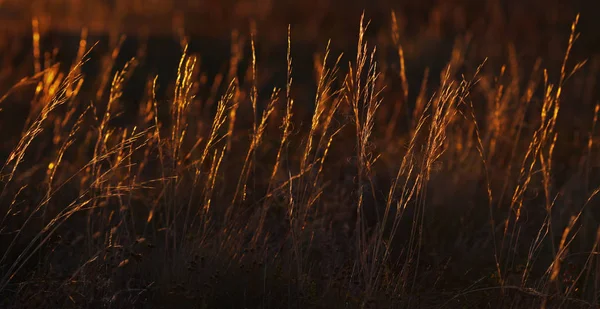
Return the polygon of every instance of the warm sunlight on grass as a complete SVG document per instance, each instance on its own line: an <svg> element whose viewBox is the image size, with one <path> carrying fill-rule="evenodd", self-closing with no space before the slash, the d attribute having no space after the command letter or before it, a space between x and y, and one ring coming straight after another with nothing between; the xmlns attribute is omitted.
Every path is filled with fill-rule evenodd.
<svg viewBox="0 0 600 309"><path fill-rule="evenodd" d="M409 12L424 11L406 4L405 11L392 11L384 3L353 17L351 24L320 33L328 14L334 1L321 1L319 20L288 25L274 17L281 7L274 1L260 1L265 12L250 12L256 6L238 0L231 10L249 14L237 22L216 26L227 31L226 38L216 29L211 37L188 21L193 2L157 1L148 7L140 1L115 1L114 7L100 1L35 2L25 26L28 34L5 32L0 41L0 255L0 308L15 308L597 308L600 301L600 213L597 209L600 183L597 125L600 99L596 84L600 65L600 51L583 38L594 12L554 17L557 29L530 28L512 29L494 0L482 11L460 5L436 4L428 8L428 17L417 27ZM64 15L64 27L51 26L61 21L59 14L97 10L99 19L139 14L176 16L187 22L169 23L159 35L147 27L144 35L104 22L81 24ZM14 9L19 3L5 0Z"/></svg>

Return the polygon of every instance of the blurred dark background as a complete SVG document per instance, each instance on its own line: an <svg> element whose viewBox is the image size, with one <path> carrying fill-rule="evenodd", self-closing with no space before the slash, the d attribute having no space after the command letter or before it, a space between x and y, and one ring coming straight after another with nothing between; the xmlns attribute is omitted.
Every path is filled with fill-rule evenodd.
<svg viewBox="0 0 600 309"><path fill-rule="evenodd" d="M93 33L106 33L112 31L142 34L174 34L183 26L188 34L217 37L227 37L232 29L248 29L250 21L256 22L258 35L262 38L281 42L281 36L285 36L286 27L288 23L294 27L296 40L311 41L321 37L338 39L343 45L343 38L353 39L362 10L371 21L374 33L387 28L392 10L396 11L402 34L407 39L422 36L426 33L431 38L467 31L477 33L481 31L492 31L494 36L489 39L498 40L508 37L526 40L533 44L543 40L544 36L558 30L568 32L563 26L570 23L578 12L582 13L581 26L591 30L586 33L587 40L598 42L597 26L600 14L600 1L570 0L433 0L414 1L370 0L309 0L301 1L279 0L64 0L0 0L0 9L3 31L25 30L34 16L40 19L41 26L47 29L76 32L86 27Z"/></svg>

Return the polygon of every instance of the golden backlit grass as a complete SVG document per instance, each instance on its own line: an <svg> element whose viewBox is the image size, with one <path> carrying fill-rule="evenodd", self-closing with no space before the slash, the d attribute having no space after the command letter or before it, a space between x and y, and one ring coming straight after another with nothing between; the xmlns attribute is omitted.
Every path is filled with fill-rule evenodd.
<svg viewBox="0 0 600 309"><path fill-rule="evenodd" d="M506 64L491 69L486 62L467 68L466 40L455 43L449 62L438 73L427 69L422 80L410 80L396 16L391 14L391 40L400 67L394 76L383 74L390 68L380 65L377 48L367 42L368 21L360 20L356 56L347 65L327 47L313 62L316 79L313 103L295 100L293 27L288 27L285 90L260 84L261 64L253 34L249 37L250 55L244 53L239 32L233 32L229 67L208 85L202 83L200 58L189 51L187 37L181 39L181 55L168 102L157 99L158 76L147 76L146 90L134 116L121 126L114 122L131 105L122 96L140 62L135 57L119 68L115 64L124 40L113 42L112 52L102 57L100 75L87 77L82 69L91 58L87 30L82 31L76 58L69 70L63 72L51 53L41 51L38 20L32 21L33 74L18 81L0 100L2 119L24 127L18 138L3 135L0 205L1 219L0 290L3 306L116 307L146 306L221 307L450 307L465 306L520 307L597 306L600 281L597 248L600 236L595 198L599 191L592 168L597 158L595 130L599 105L578 107L593 115L583 151L559 178L554 170L575 148L559 125L563 104L578 104L564 93L586 62L570 62L571 49L576 44L578 16L573 23L560 71L551 73L536 62L527 81L518 75L521 69L513 49ZM6 115L9 104L28 104L28 113ZM28 103L12 99L24 92L32 94ZM206 101L195 96L208 87L212 96ZM249 60L247 71L237 72L243 59ZM411 94L409 84L420 84L419 93ZM431 74L440 74L439 84L428 81ZM400 89L388 89L398 79ZM400 94L386 99L385 93Z"/></svg>

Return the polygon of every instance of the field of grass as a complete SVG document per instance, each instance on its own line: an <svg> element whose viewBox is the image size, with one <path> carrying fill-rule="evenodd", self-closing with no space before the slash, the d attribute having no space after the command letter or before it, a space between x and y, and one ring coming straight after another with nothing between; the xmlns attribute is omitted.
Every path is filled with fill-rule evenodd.
<svg viewBox="0 0 600 309"><path fill-rule="evenodd" d="M429 1L425 3L382 1L345 3L336 0L310 1L311 8L268 1L204 1L219 7L228 22L212 28L194 20L193 1L157 1L156 12L137 13L134 0L112 9L101 1L37 1L29 8L20 8L17 1L4 0L15 11L31 13L31 20L10 20L22 30L0 34L0 308L599 308L600 302L600 136L598 131L600 54L598 10L586 1ZM185 22L165 24L163 33L129 31L136 23L107 27L115 13L121 22L138 13L152 16L135 20L156 27L176 14ZM72 21L61 5L97 12L99 21Z"/></svg>

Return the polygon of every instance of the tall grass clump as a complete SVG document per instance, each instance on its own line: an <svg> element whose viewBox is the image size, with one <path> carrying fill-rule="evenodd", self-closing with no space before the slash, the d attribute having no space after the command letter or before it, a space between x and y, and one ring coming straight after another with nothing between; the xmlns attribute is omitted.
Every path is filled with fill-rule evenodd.
<svg viewBox="0 0 600 309"><path fill-rule="evenodd" d="M232 31L228 54L219 72L205 73L210 65L182 30L169 70L154 72L143 43L134 58L127 56L127 37L113 34L107 47L93 41L85 28L81 33L74 58L65 59L45 46L37 18L33 20L32 51L27 63L29 75L8 75L14 83L4 87L0 103L0 160L0 306L8 308L33 307L114 308L146 307L219 308L349 308L494 307L527 308L598 307L600 278L597 251L600 238L599 214L595 209L598 191L596 125L600 105L579 105L577 91L595 86L591 79L600 67L574 61L579 14L573 22L560 65L539 60L521 63L516 46L508 44L507 57L479 55L473 51L478 38L468 34L455 39L442 65L413 67L415 45L401 34L400 16L392 12L388 44L378 49L363 14L359 26L355 52L337 53L332 39L313 56L313 66L305 67L295 48L293 26L289 26L280 65L275 70L254 27L247 33ZM570 118L584 113L585 125Z"/></svg>

